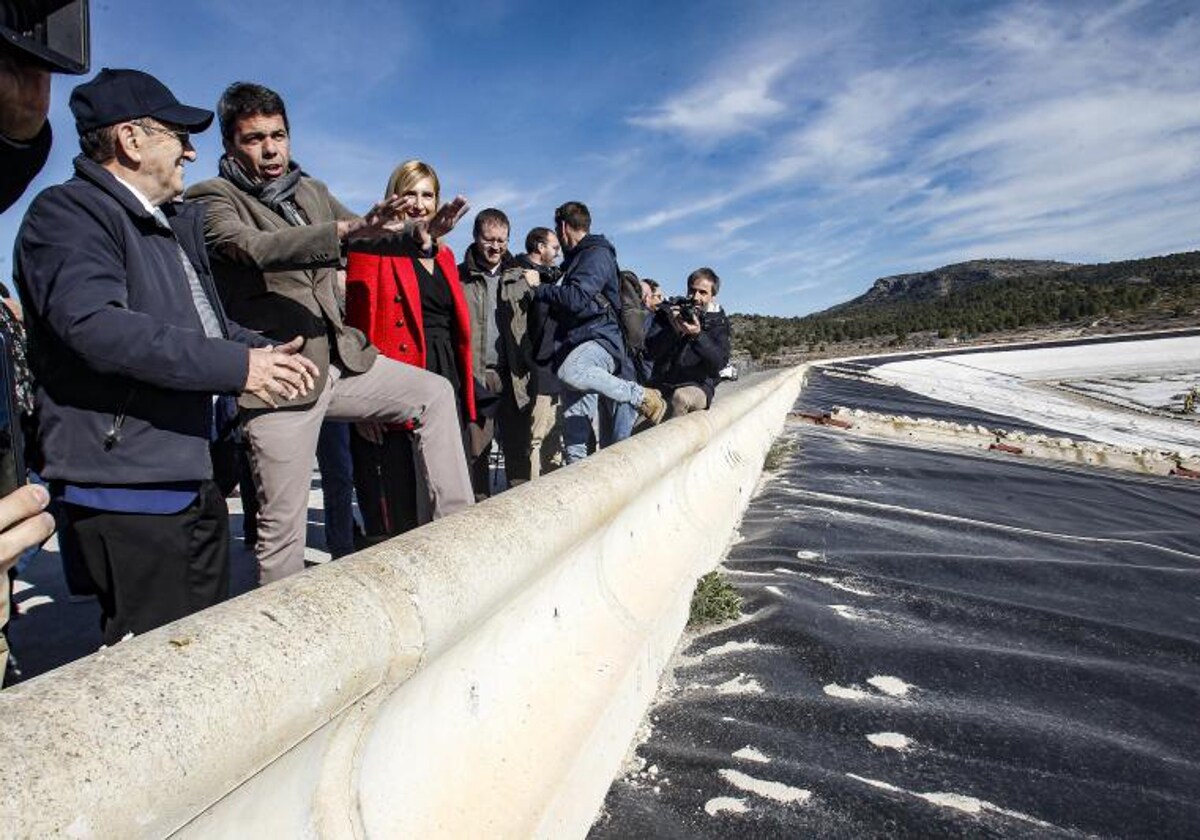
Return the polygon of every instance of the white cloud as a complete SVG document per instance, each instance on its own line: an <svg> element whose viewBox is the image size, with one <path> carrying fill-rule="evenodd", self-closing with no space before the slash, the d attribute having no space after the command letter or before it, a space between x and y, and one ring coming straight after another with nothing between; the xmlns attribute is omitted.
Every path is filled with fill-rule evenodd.
<svg viewBox="0 0 1200 840"><path fill-rule="evenodd" d="M937 48L890 40L882 27L863 29L874 45L827 76L800 62L756 90L770 99L772 133L760 139L726 135L717 146L720 164L686 179L667 204L634 217L629 232L656 233L674 250L707 247L719 254L728 242L747 243L736 272L802 294L839 286L860 291L873 277L984 256L1043 257L1100 262L1196 247L1195 219L1200 212L1200 108L1200 16L1182 15L1183 7L1130 1L1119 5L1019 3L962 23L956 32L939 31ZM662 111L658 116L680 131L701 123L702 84L687 94L696 110ZM760 212L785 196L796 203L785 213ZM817 85L796 83L792 76L802 70L821 79Z"/></svg>
<svg viewBox="0 0 1200 840"><path fill-rule="evenodd" d="M674 206L657 210L626 223L621 229L626 232L644 232L687 218L696 214L719 209L739 196L735 192L724 192L684 202Z"/></svg>
<svg viewBox="0 0 1200 840"><path fill-rule="evenodd" d="M670 99L647 114L628 118L631 124L660 131L677 131L689 136L713 140L757 129L787 111L786 106L771 90L789 65L789 60L772 59L743 69L737 73L722 73L701 83L684 93Z"/></svg>
<svg viewBox="0 0 1200 840"><path fill-rule="evenodd" d="M522 188L507 180L484 184L476 188L467 196L474 211L490 207L498 208L510 214L527 211L546 204L550 196L560 190L556 183L540 185L536 189Z"/></svg>
<svg viewBox="0 0 1200 840"><path fill-rule="evenodd" d="M943 116L944 109L960 103L968 93L964 86L946 84L940 73L923 68L891 68L864 72L851 79L844 88L827 99L810 120L780 142L778 158L767 165L768 177L775 181L787 181L803 177L849 182L866 177L902 158L917 137Z"/></svg>

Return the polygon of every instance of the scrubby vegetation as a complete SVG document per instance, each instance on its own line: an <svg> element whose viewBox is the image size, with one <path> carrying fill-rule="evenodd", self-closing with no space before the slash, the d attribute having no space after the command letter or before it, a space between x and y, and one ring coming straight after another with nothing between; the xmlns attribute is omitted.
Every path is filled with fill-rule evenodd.
<svg viewBox="0 0 1200 840"><path fill-rule="evenodd" d="M945 341L966 340L1001 331L1069 324L1087 325L1106 318L1127 322L1151 321L1178 326L1200 323L1200 251L1100 265L1071 266L1061 263L994 260L965 263L923 273L880 279L865 295L817 314L794 318L753 315L733 315L735 350L759 360L788 348L799 353L821 354L830 345L867 340L880 345L903 346L918 334Z"/></svg>
<svg viewBox="0 0 1200 840"><path fill-rule="evenodd" d="M724 579L718 571L712 571L699 579L692 598L688 626L693 628L735 619L740 616L741 597L730 583Z"/></svg>
<svg viewBox="0 0 1200 840"><path fill-rule="evenodd" d="M780 435L771 445L764 458L763 468L767 471L778 470L792 453L795 447L793 439Z"/></svg>

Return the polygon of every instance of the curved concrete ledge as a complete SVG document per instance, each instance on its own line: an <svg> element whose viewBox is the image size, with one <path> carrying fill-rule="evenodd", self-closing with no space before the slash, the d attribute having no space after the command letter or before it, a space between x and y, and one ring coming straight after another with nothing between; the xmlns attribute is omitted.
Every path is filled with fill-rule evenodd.
<svg viewBox="0 0 1200 840"><path fill-rule="evenodd" d="M581 836L592 822L683 626L695 578L718 562L752 493L765 453L798 393L804 369L795 367L723 395L711 411L670 422L574 466L348 559L282 581L0 693L0 822L7 836L119 837L180 835L244 837Z"/></svg>

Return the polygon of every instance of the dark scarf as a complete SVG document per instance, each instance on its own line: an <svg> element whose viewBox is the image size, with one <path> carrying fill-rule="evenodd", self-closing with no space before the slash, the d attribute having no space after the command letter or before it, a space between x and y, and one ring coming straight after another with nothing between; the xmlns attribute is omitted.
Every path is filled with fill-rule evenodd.
<svg viewBox="0 0 1200 840"><path fill-rule="evenodd" d="M289 162L288 172L278 178L260 183L252 182L240 166L228 154L219 160L219 174L240 189L255 198L282 217L292 226L306 226L308 222L301 212L293 197L299 185L302 172L299 166L293 161Z"/></svg>
<svg viewBox="0 0 1200 840"><path fill-rule="evenodd" d="M520 265L510 252L506 250L501 257L501 261L494 274L486 270L482 259L477 253L476 247L474 243L467 247L463 263L468 273L486 276L498 276L510 268Z"/></svg>

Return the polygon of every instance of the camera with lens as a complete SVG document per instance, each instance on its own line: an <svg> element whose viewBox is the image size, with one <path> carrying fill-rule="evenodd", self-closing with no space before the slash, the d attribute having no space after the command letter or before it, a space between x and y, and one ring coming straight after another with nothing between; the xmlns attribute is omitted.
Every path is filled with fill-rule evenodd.
<svg viewBox="0 0 1200 840"><path fill-rule="evenodd" d="M661 305L677 312L681 320L688 323L699 323L700 309L690 297L682 296L676 296L666 299Z"/></svg>
<svg viewBox="0 0 1200 840"><path fill-rule="evenodd" d="M88 0L0 0L0 48L21 55L54 72L81 74L88 72L90 63L90 33Z"/></svg>

